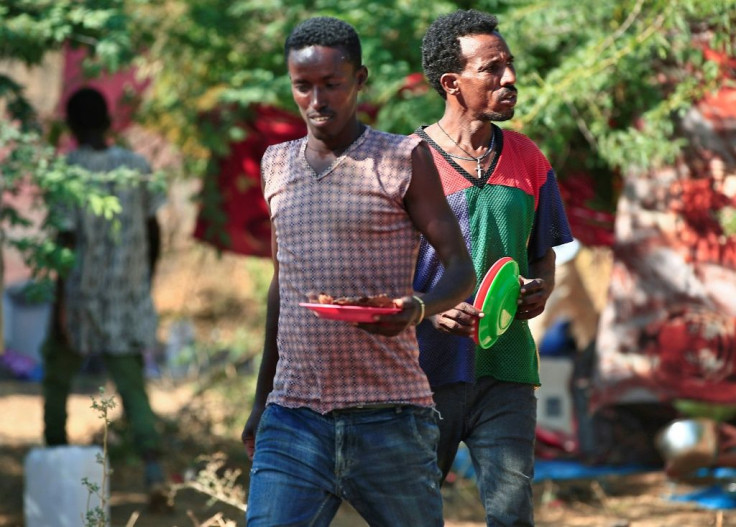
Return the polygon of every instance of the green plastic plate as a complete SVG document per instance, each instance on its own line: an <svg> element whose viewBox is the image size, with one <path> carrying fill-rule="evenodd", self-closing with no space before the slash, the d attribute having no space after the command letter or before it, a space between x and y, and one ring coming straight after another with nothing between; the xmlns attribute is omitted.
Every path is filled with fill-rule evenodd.
<svg viewBox="0 0 736 527"><path fill-rule="evenodd" d="M474 336L477 344L484 349L490 348L507 329L511 324L516 314L520 288L518 263L509 257L502 257L489 270L481 283L473 305L484 313L484 317L480 319Z"/></svg>

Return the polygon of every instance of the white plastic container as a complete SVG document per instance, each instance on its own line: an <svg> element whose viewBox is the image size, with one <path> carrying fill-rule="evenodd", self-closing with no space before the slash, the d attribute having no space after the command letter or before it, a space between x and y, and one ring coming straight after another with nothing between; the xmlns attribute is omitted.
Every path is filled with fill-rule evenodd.
<svg viewBox="0 0 736 527"><path fill-rule="evenodd" d="M102 496L109 503L109 484L102 490L103 466L97 461L102 455L102 448L94 446L60 446L45 448L34 448L27 454L24 464L24 507L25 527L83 527L87 511L102 506L100 497L90 494L88 489L82 482L83 478L100 487ZM103 509L109 525L109 505Z"/></svg>
<svg viewBox="0 0 736 527"><path fill-rule="evenodd" d="M540 361L540 374L541 386L537 391L537 417L538 425L549 430L564 432L568 434L574 434L573 405L570 384L573 371L573 362L571 358L565 357L549 357L541 356Z"/></svg>

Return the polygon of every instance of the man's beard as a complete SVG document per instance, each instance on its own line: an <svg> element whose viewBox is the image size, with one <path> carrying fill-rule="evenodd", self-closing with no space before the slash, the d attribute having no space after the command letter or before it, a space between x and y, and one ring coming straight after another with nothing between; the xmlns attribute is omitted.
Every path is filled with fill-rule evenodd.
<svg viewBox="0 0 736 527"><path fill-rule="evenodd" d="M509 120L513 118L515 111L514 107L508 111L502 113L500 112L487 112L483 114L483 120L497 122Z"/></svg>

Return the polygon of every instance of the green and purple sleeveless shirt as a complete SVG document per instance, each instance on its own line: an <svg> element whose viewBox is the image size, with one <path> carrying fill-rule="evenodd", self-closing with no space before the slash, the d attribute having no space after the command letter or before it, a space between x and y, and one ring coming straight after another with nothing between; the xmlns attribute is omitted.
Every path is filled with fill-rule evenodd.
<svg viewBox="0 0 736 527"><path fill-rule="evenodd" d="M542 257L550 248L573 240L553 170L544 155L528 137L514 131L502 130L494 125L495 143L500 153L482 177L478 178L463 169L420 128L414 133L429 143L449 203L458 220L475 268L478 284L489 268L499 257L510 256L518 262L521 276L528 274L528 261ZM420 363L433 387L456 382L474 382L475 378L490 376L502 381L539 385L539 361L536 346L526 321L514 320L509 328L490 349L481 349L469 338L450 335L436 330L428 320L418 326L417 335L420 347ZM443 272L443 268L433 248L422 238L414 283L415 291L427 292L436 284ZM472 303L474 296L466 300Z"/></svg>

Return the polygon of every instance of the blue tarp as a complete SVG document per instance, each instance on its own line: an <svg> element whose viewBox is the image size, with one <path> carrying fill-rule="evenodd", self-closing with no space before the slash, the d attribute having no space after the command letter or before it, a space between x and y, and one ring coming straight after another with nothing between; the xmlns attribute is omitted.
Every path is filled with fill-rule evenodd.
<svg viewBox="0 0 736 527"><path fill-rule="evenodd" d="M590 466L574 460L541 460L537 459L535 463L535 473L534 482L549 480L593 479L603 476L612 475L625 475L648 472L658 470L658 467L654 467L642 465L633 465L611 466L606 465Z"/></svg>

